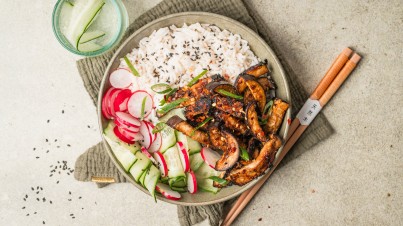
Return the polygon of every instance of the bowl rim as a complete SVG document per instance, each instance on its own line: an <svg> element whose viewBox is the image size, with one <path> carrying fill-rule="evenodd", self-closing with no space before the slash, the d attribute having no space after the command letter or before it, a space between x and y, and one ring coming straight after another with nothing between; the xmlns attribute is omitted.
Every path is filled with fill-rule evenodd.
<svg viewBox="0 0 403 226"><path fill-rule="evenodd" d="M74 54L81 56L91 57L100 55L107 52L117 45L122 38L129 24L129 19L127 11L124 5L121 1L109 0L119 15L118 17L119 31L112 37L110 42L109 42L100 49L95 51L89 52L81 52L67 45L65 42L69 42L65 36L61 31L59 23L60 21L60 12L64 2L68 0L58 0L55 4L52 14L52 29L55 36L60 45L65 49Z"/></svg>
<svg viewBox="0 0 403 226"><path fill-rule="evenodd" d="M277 56L268 44L254 31L245 25L235 20L225 16L213 13L205 12L189 11L191 12L184 12L167 15L152 21L137 30L124 41L116 51L111 58L105 71L99 88L97 106L98 122L103 144L105 147L112 161L118 169L128 181L135 185L138 189L151 196L147 190L133 180L122 168L112 152L103 135L102 117L101 108L104 87L107 82L108 74L114 62L124 47L136 36L141 32L149 27L154 25L162 21L176 17L191 16L199 16L214 17L220 20L224 20L234 24L245 30L259 40L267 49L274 59L274 64L278 65L279 71L283 80L286 94L288 97L288 102L291 103L291 92L290 92L288 79L281 63ZM269 170L269 168L263 175L243 186L236 192L228 196L213 200L208 201L204 201L200 203L188 202L182 202L179 200L171 200L159 195L156 195L157 199L176 205L189 206L198 206L209 205L229 200L241 194L256 184ZM290 106L286 113L284 120L291 118L291 110L292 106ZM289 124L285 123L284 137L288 136ZM283 147L278 150L276 157L282 151Z"/></svg>

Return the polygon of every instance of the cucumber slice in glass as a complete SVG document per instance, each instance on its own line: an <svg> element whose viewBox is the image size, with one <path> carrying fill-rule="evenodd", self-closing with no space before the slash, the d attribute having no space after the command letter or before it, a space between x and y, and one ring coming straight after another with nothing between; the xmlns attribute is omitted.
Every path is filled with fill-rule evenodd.
<svg viewBox="0 0 403 226"><path fill-rule="evenodd" d="M85 43L98 39L104 36L105 36L105 32L98 30L94 30L96 31L88 31L83 34L80 40L80 46Z"/></svg>

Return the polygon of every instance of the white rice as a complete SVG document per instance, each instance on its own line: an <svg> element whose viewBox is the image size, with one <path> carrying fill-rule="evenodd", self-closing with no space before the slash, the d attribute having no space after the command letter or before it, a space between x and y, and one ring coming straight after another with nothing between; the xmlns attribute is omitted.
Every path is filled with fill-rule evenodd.
<svg viewBox="0 0 403 226"><path fill-rule="evenodd" d="M215 74L221 74L232 82L234 82L239 73L243 71L247 68L259 62L259 60L250 49L248 42L244 40L237 34L233 34L227 30L223 30L213 25L196 23L189 25L185 24L181 27L172 26L159 29L155 31L148 37L143 38L139 43L139 48L135 48L128 56L128 57L141 76L136 78L141 89L149 90L150 85L161 83L165 83L169 84L173 87L184 86L194 77L201 73L204 69L208 69L207 76L211 76ZM126 62L122 59L120 67L127 68Z"/></svg>

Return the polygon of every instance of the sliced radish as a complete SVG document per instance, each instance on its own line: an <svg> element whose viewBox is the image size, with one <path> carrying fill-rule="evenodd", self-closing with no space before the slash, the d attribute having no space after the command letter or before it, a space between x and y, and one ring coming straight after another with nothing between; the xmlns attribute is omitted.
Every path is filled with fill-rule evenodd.
<svg viewBox="0 0 403 226"><path fill-rule="evenodd" d="M121 128L119 128L119 132L124 136L130 140L133 141L139 141L143 140L143 135L137 132L135 133L127 131Z"/></svg>
<svg viewBox="0 0 403 226"><path fill-rule="evenodd" d="M166 161L162 153L158 151L153 154L154 158L157 162L157 166L161 172L162 177L164 177L168 175L168 169Z"/></svg>
<svg viewBox="0 0 403 226"><path fill-rule="evenodd" d="M113 102L113 107L115 112L120 111L126 111L127 109L127 103L132 93L131 90L127 89L123 89L125 90L120 90L120 92L116 94L116 96Z"/></svg>
<svg viewBox="0 0 403 226"><path fill-rule="evenodd" d="M201 151L201 155L203 159L210 167L214 169L217 161L222 157L218 154L218 153L211 149L206 147L203 147Z"/></svg>
<svg viewBox="0 0 403 226"><path fill-rule="evenodd" d="M144 139L141 141L140 142L142 145L148 149L151 145L152 141L152 137L151 133L148 128L148 127L144 121L141 121L140 130L139 132L144 136Z"/></svg>
<svg viewBox="0 0 403 226"><path fill-rule="evenodd" d="M118 120L115 117L114 122L117 126L123 130L125 130L129 132L138 133L139 131L139 127L127 126L127 125L122 123Z"/></svg>
<svg viewBox="0 0 403 226"><path fill-rule="evenodd" d="M113 118L112 117L109 112L109 106L106 105L106 97L108 96L104 95L102 101L101 106L101 110L102 114L104 117L104 118L109 119ZM109 92L109 91L110 90L106 91Z"/></svg>
<svg viewBox="0 0 403 226"><path fill-rule="evenodd" d="M143 99L146 98L146 101L144 107L144 113L143 117L147 117L151 112L151 109L152 111L154 105L152 96L150 94L143 90L139 90L134 92L128 101L127 106L129 113L133 116L137 118L140 118L142 114L141 113Z"/></svg>
<svg viewBox="0 0 403 226"><path fill-rule="evenodd" d="M114 103L117 96L121 91L120 89L113 89L115 90L111 91L109 100L108 105L110 106L109 108L109 112L112 117L116 117L116 112L114 107Z"/></svg>
<svg viewBox="0 0 403 226"><path fill-rule="evenodd" d="M156 166L157 164L157 162L147 150L145 147L141 147L141 150L143 154L147 156L147 158L149 158Z"/></svg>
<svg viewBox="0 0 403 226"><path fill-rule="evenodd" d="M181 197L180 193L172 190L171 189L168 185L161 183L157 183L156 188L156 190L162 194L162 195L168 199L173 200L179 200Z"/></svg>
<svg viewBox="0 0 403 226"><path fill-rule="evenodd" d="M149 130L150 135L151 133L152 140L151 138L152 142L154 142L156 138L156 134L152 133L153 127L154 129L154 125L150 122L146 121L144 121L146 124Z"/></svg>
<svg viewBox="0 0 403 226"><path fill-rule="evenodd" d="M177 145L179 152L179 154L184 171L186 172L190 170L190 164L188 152L185 147L183 143L179 141L178 143L177 141Z"/></svg>
<svg viewBox="0 0 403 226"><path fill-rule="evenodd" d="M138 128L140 127L142 122L135 118L129 114L124 112L116 112L116 118L120 123L125 125L129 127L133 127Z"/></svg>
<svg viewBox="0 0 403 226"><path fill-rule="evenodd" d="M160 133L156 133L155 135L156 137L154 141L151 145L148 150L151 154L152 153L159 151L161 147L162 143L162 137Z"/></svg>
<svg viewBox="0 0 403 226"><path fill-rule="evenodd" d="M118 91L118 89L116 89L112 87L112 88L109 89L104 95L102 103L103 106L101 107L105 106L105 110L109 117L113 117L113 115L111 115L111 109L110 109L112 105L111 102L111 98L114 92Z"/></svg>
<svg viewBox="0 0 403 226"><path fill-rule="evenodd" d="M187 186L189 193L194 194L197 192L197 182L195 174L194 175L193 171L191 171L187 173Z"/></svg>
<svg viewBox="0 0 403 226"><path fill-rule="evenodd" d="M125 88L129 87L132 83L133 79L133 76L130 71L121 68L112 72L110 76L109 80L112 86L116 88Z"/></svg>
<svg viewBox="0 0 403 226"><path fill-rule="evenodd" d="M120 129L116 126L115 126L113 130L115 135L121 140L124 142L128 143L129 144L133 144L136 143L132 140L131 140L122 134Z"/></svg>

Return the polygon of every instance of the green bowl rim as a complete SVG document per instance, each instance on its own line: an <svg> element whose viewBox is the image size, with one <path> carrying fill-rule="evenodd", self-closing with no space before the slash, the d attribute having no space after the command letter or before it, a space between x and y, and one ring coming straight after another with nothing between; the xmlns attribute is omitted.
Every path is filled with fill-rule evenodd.
<svg viewBox="0 0 403 226"><path fill-rule="evenodd" d="M119 30L114 36L108 44L104 46L100 49L96 51L88 52L81 52L69 46L70 44L60 30L59 23L59 17L61 8L63 3L68 0L58 0L55 5L52 14L52 29L56 38L61 45L68 51L77 55L90 57L99 55L105 53L110 50L116 45L118 44L127 28L129 23L127 10L124 5L121 1L109 0L113 5L115 9L119 15L118 20L118 24L120 24ZM65 44L68 43L69 45Z"/></svg>

